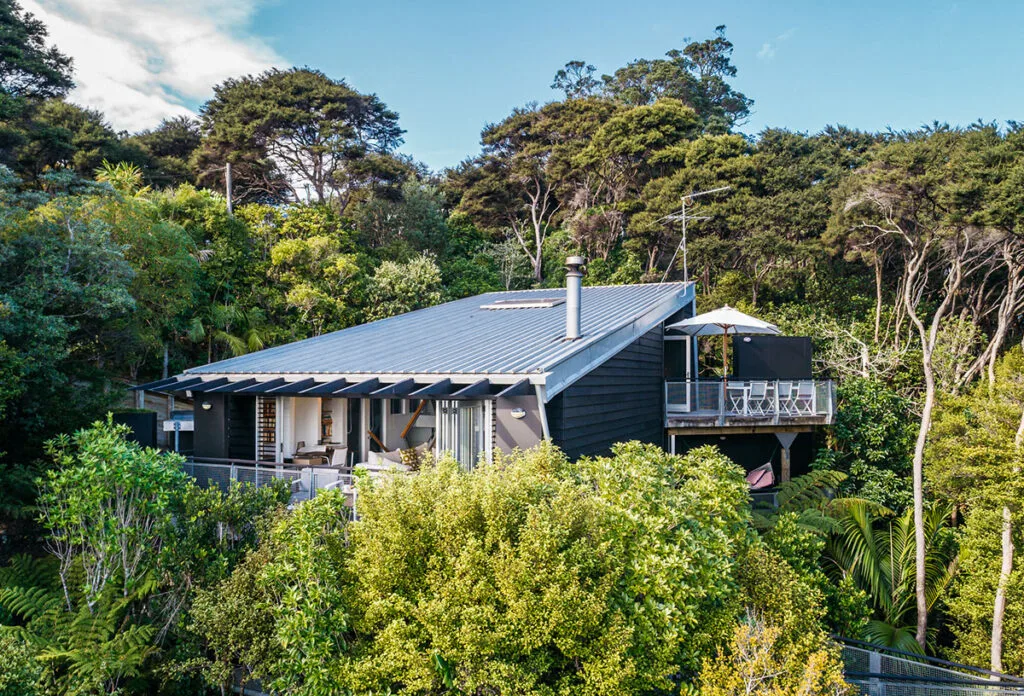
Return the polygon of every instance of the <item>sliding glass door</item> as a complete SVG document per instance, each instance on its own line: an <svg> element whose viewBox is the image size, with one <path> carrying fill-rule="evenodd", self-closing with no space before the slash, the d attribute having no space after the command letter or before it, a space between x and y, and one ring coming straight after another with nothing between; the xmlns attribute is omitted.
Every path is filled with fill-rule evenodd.
<svg viewBox="0 0 1024 696"><path fill-rule="evenodd" d="M493 443L492 436L493 409L490 401L440 401L438 411L438 443L440 452L450 452L465 468L474 468L482 455L490 460Z"/></svg>

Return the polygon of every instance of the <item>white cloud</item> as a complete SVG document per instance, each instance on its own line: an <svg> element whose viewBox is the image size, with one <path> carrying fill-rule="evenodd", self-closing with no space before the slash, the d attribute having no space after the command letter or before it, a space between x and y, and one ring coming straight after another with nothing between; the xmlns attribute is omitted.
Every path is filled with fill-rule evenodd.
<svg viewBox="0 0 1024 696"><path fill-rule="evenodd" d="M789 29L775 37L773 41L763 43L757 54L757 59L768 61L774 59L778 45L790 39L796 31L795 27Z"/></svg>
<svg viewBox="0 0 1024 696"><path fill-rule="evenodd" d="M156 125L162 118L189 113L212 94L212 87L228 77L258 72L283 61L265 42L245 33L260 0L49 0L22 0L22 6L45 22L49 30L49 41L74 59L76 89L69 95L72 102L102 111L114 128L135 131Z"/></svg>

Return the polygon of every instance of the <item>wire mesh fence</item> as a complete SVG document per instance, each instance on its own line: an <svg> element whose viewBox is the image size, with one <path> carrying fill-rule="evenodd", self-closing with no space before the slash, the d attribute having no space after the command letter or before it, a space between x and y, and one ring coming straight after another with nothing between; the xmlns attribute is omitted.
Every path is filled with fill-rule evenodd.
<svg viewBox="0 0 1024 696"><path fill-rule="evenodd" d="M933 658L924 657L848 639L841 639L845 678L867 696L1024 696L1024 679Z"/></svg>

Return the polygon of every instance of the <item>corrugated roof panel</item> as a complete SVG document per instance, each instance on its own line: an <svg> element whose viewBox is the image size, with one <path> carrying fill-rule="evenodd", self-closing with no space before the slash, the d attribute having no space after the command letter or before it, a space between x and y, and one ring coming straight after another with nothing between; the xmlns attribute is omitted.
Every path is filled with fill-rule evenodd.
<svg viewBox="0 0 1024 696"><path fill-rule="evenodd" d="M582 338L575 341L564 341L566 305L498 311L481 308L498 300L528 300L534 298L565 298L564 288L492 293L472 297L187 370L190 375L217 374L521 374L541 373L620 328L653 311L672 298L678 298L680 306L690 297L685 283L584 287L582 297Z"/></svg>

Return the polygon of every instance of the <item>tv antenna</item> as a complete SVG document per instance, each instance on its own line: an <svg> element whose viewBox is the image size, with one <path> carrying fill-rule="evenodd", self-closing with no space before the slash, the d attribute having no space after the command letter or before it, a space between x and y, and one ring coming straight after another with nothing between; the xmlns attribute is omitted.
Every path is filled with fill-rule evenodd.
<svg viewBox="0 0 1024 696"><path fill-rule="evenodd" d="M711 219L706 216L693 216L687 214L687 206L692 203L692 199L702 196L729 190L732 186L721 187L689 194L682 197L681 202L681 211L663 217L658 221L680 221L682 230L681 242L676 248L664 273L661 282L665 281L672 268L679 251L682 250L683 256L683 264L684 282L688 281L687 231L687 221L699 221Z"/></svg>

